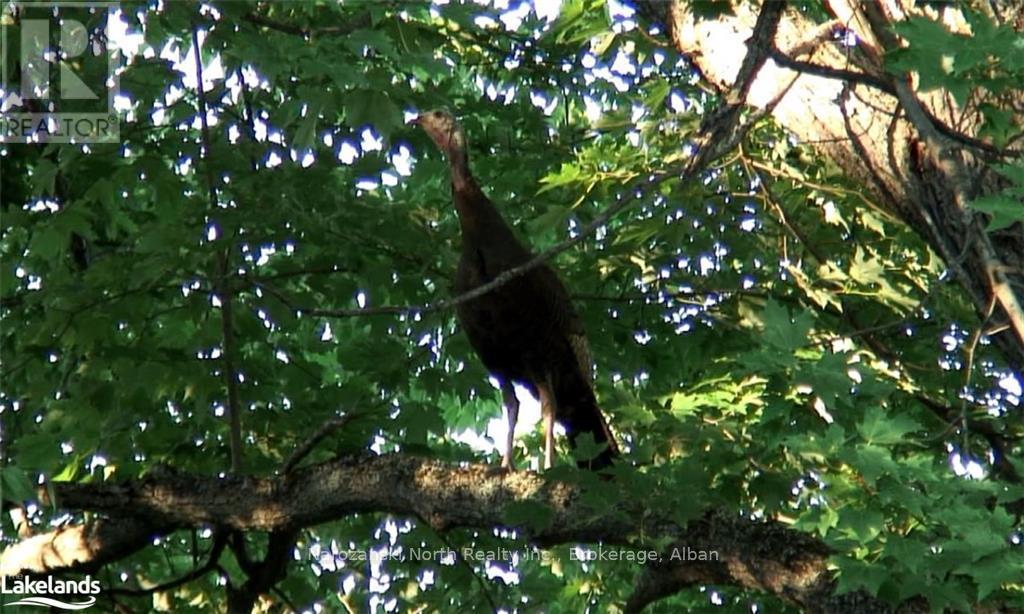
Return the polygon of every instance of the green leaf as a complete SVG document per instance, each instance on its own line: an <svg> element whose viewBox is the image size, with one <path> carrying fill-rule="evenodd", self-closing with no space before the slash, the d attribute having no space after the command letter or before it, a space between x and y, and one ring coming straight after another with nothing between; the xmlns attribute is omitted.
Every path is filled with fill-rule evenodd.
<svg viewBox="0 0 1024 614"><path fill-rule="evenodd" d="M373 90L357 90L347 94L345 107L346 123L354 129L358 129L368 124L372 126L383 135L388 136L394 128L402 125L402 112L385 92Z"/></svg>
<svg viewBox="0 0 1024 614"><path fill-rule="evenodd" d="M838 580L835 591L835 595L841 595L862 589L873 596L877 595L880 587L889 577L889 571L880 566L871 564L864 561L853 560L841 557L832 557L839 569Z"/></svg>
<svg viewBox="0 0 1024 614"><path fill-rule="evenodd" d="M572 451L572 455L575 460L579 462L589 461L595 458L609 446L605 443L597 443L591 433L582 433L575 441L575 445Z"/></svg>
<svg viewBox="0 0 1024 614"><path fill-rule="evenodd" d="M1001 504L1010 503L1024 499L1024 485L1016 484L1002 484L1000 487L1000 491L997 497L997 502Z"/></svg>
<svg viewBox="0 0 1024 614"><path fill-rule="evenodd" d="M978 587L978 599L983 600L1005 584L1010 585L1019 581L1024 575L1024 564L1019 556L1015 556L1009 552L989 557L970 566L969 570Z"/></svg>
<svg viewBox="0 0 1024 614"><path fill-rule="evenodd" d="M847 372L847 357L842 354L825 353L818 361L799 371L795 378L811 385L815 393L821 397L829 408L833 408L841 401L847 401L852 382Z"/></svg>
<svg viewBox="0 0 1024 614"><path fill-rule="evenodd" d="M781 350L792 351L804 346L813 324L813 316L807 312L802 313L792 319L788 310L773 300L769 300L762 314L764 325L763 339L768 344Z"/></svg>
<svg viewBox="0 0 1024 614"><path fill-rule="evenodd" d="M876 538L884 529L884 517L880 511L868 509L861 509L845 508L840 515L839 529L849 530L860 543L866 543Z"/></svg>
<svg viewBox="0 0 1024 614"><path fill-rule="evenodd" d="M846 449L841 452L841 458L860 472L869 485L874 485L878 479L885 475L895 475L898 471L898 466L892 457L891 451L885 447L870 445L859 445L852 450Z"/></svg>
<svg viewBox="0 0 1024 614"><path fill-rule="evenodd" d="M865 250L858 248L856 254L854 261L850 264L849 273L851 278L861 284L869 284L878 283L885 277L885 270L883 265L878 258L873 258Z"/></svg>
<svg viewBox="0 0 1024 614"><path fill-rule="evenodd" d="M927 566L927 557L929 553L929 546L918 539L905 537L900 535L891 535L886 538L884 551L886 556L896 560L901 565L916 574L921 569Z"/></svg>
<svg viewBox="0 0 1024 614"><path fill-rule="evenodd" d="M34 471L49 471L60 457L60 451L59 446L52 435L45 433L32 433L18 438L14 445L16 451L15 458L19 466L29 468Z"/></svg>
<svg viewBox="0 0 1024 614"><path fill-rule="evenodd" d="M867 410L864 418L857 426L857 430L868 443L879 445L893 445L904 443L907 434L924 428L911 418L905 415L888 416L882 407L874 406Z"/></svg>
<svg viewBox="0 0 1024 614"><path fill-rule="evenodd" d="M55 182L57 173L59 169L54 163L45 158L41 158L37 162L32 171L32 178L33 194L39 196L48 196L55 194Z"/></svg>
<svg viewBox="0 0 1024 614"><path fill-rule="evenodd" d="M534 236L539 236L544 233L550 232L554 232L557 236L561 236L561 232L566 226L572 212L570 208L555 205L551 207L544 213L528 224Z"/></svg>
<svg viewBox="0 0 1024 614"><path fill-rule="evenodd" d="M0 469L0 494L3 500L18 503L30 500L36 499L36 490L31 479L25 471L18 467L9 465Z"/></svg>
<svg viewBox="0 0 1024 614"><path fill-rule="evenodd" d="M559 43L576 43L590 39L607 31L608 26L604 4L604 0L566 0L562 5L560 15L550 30L547 36L552 36Z"/></svg>
<svg viewBox="0 0 1024 614"><path fill-rule="evenodd" d="M61 233L56 224L52 223L43 227L33 235L30 245L30 251L46 261L53 262L57 260L64 252L67 246L68 239L65 235Z"/></svg>
<svg viewBox="0 0 1024 614"><path fill-rule="evenodd" d="M986 228L989 232L1006 228L1024 219L1024 205L1019 198L1015 198L1004 194L998 194L980 197L969 204L970 208L989 215L990 219Z"/></svg>
<svg viewBox="0 0 1024 614"><path fill-rule="evenodd" d="M645 97L645 105L650 112L658 112L671 91L671 85L669 81L665 80L661 80L653 83L646 88Z"/></svg>
<svg viewBox="0 0 1024 614"><path fill-rule="evenodd" d="M363 29L353 31L344 37L345 45L357 55L362 55L365 49L369 49L386 56L396 56L397 54L391 39L383 32L379 30L374 30Z"/></svg>
<svg viewBox="0 0 1024 614"><path fill-rule="evenodd" d="M818 535L823 537L828 534L830 530L838 524L839 520L839 514L833 509L819 506L813 508L801 516L795 526L804 530L814 530Z"/></svg>
<svg viewBox="0 0 1024 614"><path fill-rule="evenodd" d="M306 111L306 115L302 118L296 131L293 142L293 146L298 149L309 149L314 146L316 137L316 130L320 108L319 104L311 104Z"/></svg>
<svg viewBox="0 0 1024 614"><path fill-rule="evenodd" d="M101 177L86 191L85 198L99 203L108 208L108 210L113 210L115 206L114 185L108 178Z"/></svg>
<svg viewBox="0 0 1024 614"><path fill-rule="evenodd" d="M534 532L542 531L548 527L553 519L554 513L548 506L531 500L514 501L505 507L503 515L504 521L513 527L522 526Z"/></svg>
<svg viewBox="0 0 1024 614"><path fill-rule="evenodd" d="M79 455L75 455L60 471L51 477L51 482L69 482L75 480L79 474L82 467L82 460Z"/></svg>
<svg viewBox="0 0 1024 614"><path fill-rule="evenodd" d="M543 186L537 192L538 195L556 188L574 184L579 182L583 176L582 168L577 165L569 163L563 163L558 172L550 173L539 181Z"/></svg>

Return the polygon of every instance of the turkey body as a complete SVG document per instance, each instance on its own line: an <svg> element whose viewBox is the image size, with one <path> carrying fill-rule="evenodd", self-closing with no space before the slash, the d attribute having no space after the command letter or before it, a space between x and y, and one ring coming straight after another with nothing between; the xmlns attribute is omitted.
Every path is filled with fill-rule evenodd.
<svg viewBox="0 0 1024 614"><path fill-rule="evenodd" d="M591 382L591 360L583 325L562 282L551 268L543 263L480 296L456 305L457 317L484 366L500 383L509 426L503 465L512 469L513 437L520 407L512 384L519 383L540 400L545 434L544 467L552 466L554 454L554 421L562 424L573 448L579 436L588 432L598 444L607 444L595 458L580 461L579 465L597 470L610 464L618 454L617 444L598 406ZM532 256L481 189L470 171L465 134L452 116L443 110L424 113L415 120L447 157L451 174L453 201L458 214L462 235L461 255L454 288L460 295L489 282L504 272L529 262Z"/></svg>
<svg viewBox="0 0 1024 614"><path fill-rule="evenodd" d="M545 420L545 466L552 465L553 440L548 431L556 420L563 425L572 445L581 433L590 433L596 442L608 445L597 458L579 464L595 469L607 466L619 450L598 406L591 384L591 360L584 327L561 280L549 266L541 264L499 286L486 294L457 306L457 316L472 346L487 369L502 385L506 409L509 413L509 447L518 411L518 404L511 383L518 383L540 400ZM518 239L494 206L474 183L453 191L463 230L461 255L456 277L456 293L462 294L489 282L502 273L526 263L534 256ZM512 466L511 452L508 448L504 465Z"/></svg>

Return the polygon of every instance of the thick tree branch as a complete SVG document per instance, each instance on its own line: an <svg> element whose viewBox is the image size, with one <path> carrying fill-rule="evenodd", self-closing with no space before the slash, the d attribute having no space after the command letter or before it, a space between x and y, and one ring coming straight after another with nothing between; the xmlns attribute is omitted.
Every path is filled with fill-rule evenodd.
<svg viewBox="0 0 1024 614"><path fill-rule="evenodd" d="M228 590L228 611L232 614L247 614L252 611L254 605L259 595L270 592L277 583L283 578L295 544L296 531L292 529L273 531L268 538L267 553L264 559L254 566L252 570L248 571L249 578L240 588L236 589L229 585Z"/></svg>
<svg viewBox="0 0 1024 614"><path fill-rule="evenodd" d="M453 466L433 459L397 454L350 457L294 470L291 474L270 479L235 476L220 478L161 472L139 480L113 484L55 484L62 509L97 513L113 520L59 531L27 540L5 551L0 559L4 573L78 571L114 561L150 543L151 537L182 528L215 526L224 530L265 531L278 536L270 553L282 551L297 530L359 513L383 512L421 519L440 532L460 528L489 528L506 525L506 512L511 504L530 502L548 507L551 520L544 529L517 528L520 537L542 548L567 543L600 543L628 548L650 548L645 539L669 538L676 548L718 553L718 561L672 560L673 549L664 552L660 564L647 566L629 606L635 611L654 600L700 582L724 583L771 593L792 604L812 610L853 611L831 596L834 586L826 564L830 549L814 538L774 522L755 521L732 513L710 510L683 528L669 519L671 510L647 509L642 502L629 498L611 508L594 509L586 504L579 485L547 480L531 471L509 473L488 465ZM281 571L281 557L269 557L261 563L265 573L248 588L265 592ZM882 606L862 594L857 602ZM31 550L45 551L47 555L31 556Z"/></svg>
<svg viewBox="0 0 1024 614"><path fill-rule="evenodd" d="M733 85L724 95L723 104L707 115L702 126L703 137L701 147L693 162L694 166L700 167L730 151L737 146L754 122L748 122L745 126L741 126L740 115L746 104L747 97L754 82L775 46L775 36L787 2L780 0L768 0L764 5L759 14L752 34L747 41L747 50Z"/></svg>
<svg viewBox="0 0 1024 614"><path fill-rule="evenodd" d="M167 533L172 528L149 521L120 517L115 520L100 519L83 525L61 527L53 531L25 539L5 549L0 556L0 576L10 576L26 573L38 574L61 570L92 571L108 563L124 558L151 544L154 537Z"/></svg>

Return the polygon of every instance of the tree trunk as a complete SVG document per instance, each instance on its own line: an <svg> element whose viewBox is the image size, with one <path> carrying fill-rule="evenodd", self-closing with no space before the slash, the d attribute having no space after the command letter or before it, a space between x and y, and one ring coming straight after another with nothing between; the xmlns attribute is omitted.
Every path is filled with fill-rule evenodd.
<svg viewBox="0 0 1024 614"><path fill-rule="evenodd" d="M747 105L768 111L779 124L829 158L853 180L858 182L879 206L910 225L945 261L951 273L967 292L980 318L991 325L993 340L1012 368L1019 371L1024 363L1024 315L1016 288L1024 282L1024 235L1019 224L987 234L984 218L965 206L973 199L1000 187L1000 179L986 167L1000 152L975 136L981 123L980 102L1006 105L1005 101L984 100L984 92L974 92L968 105L961 107L947 91L914 92L915 78L886 71L883 54L902 45L889 26L914 15L937 16L932 8L914 7L914 2L833 0L826 3L832 19L824 24L815 23L795 7L788 7L780 23L770 60L762 67L746 97ZM640 6L643 15L664 25L665 36L722 95L732 90L760 9L753 3L734 3L733 13L707 19L698 16L682 1L646 0ZM943 23L953 32L970 32L959 11L945 7L940 15ZM1017 10L1007 4L991 17L1000 23L1012 17L1018 30L1023 25Z"/></svg>

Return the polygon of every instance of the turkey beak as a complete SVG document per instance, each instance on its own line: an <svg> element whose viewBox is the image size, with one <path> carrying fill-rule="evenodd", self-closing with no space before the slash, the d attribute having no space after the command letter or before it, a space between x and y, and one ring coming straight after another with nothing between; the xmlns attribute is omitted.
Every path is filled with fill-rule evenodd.
<svg viewBox="0 0 1024 614"><path fill-rule="evenodd" d="M411 120L410 120L409 124L415 126L419 126L423 123L422 122L421 116L416 116L416 117Z"/></svg>

